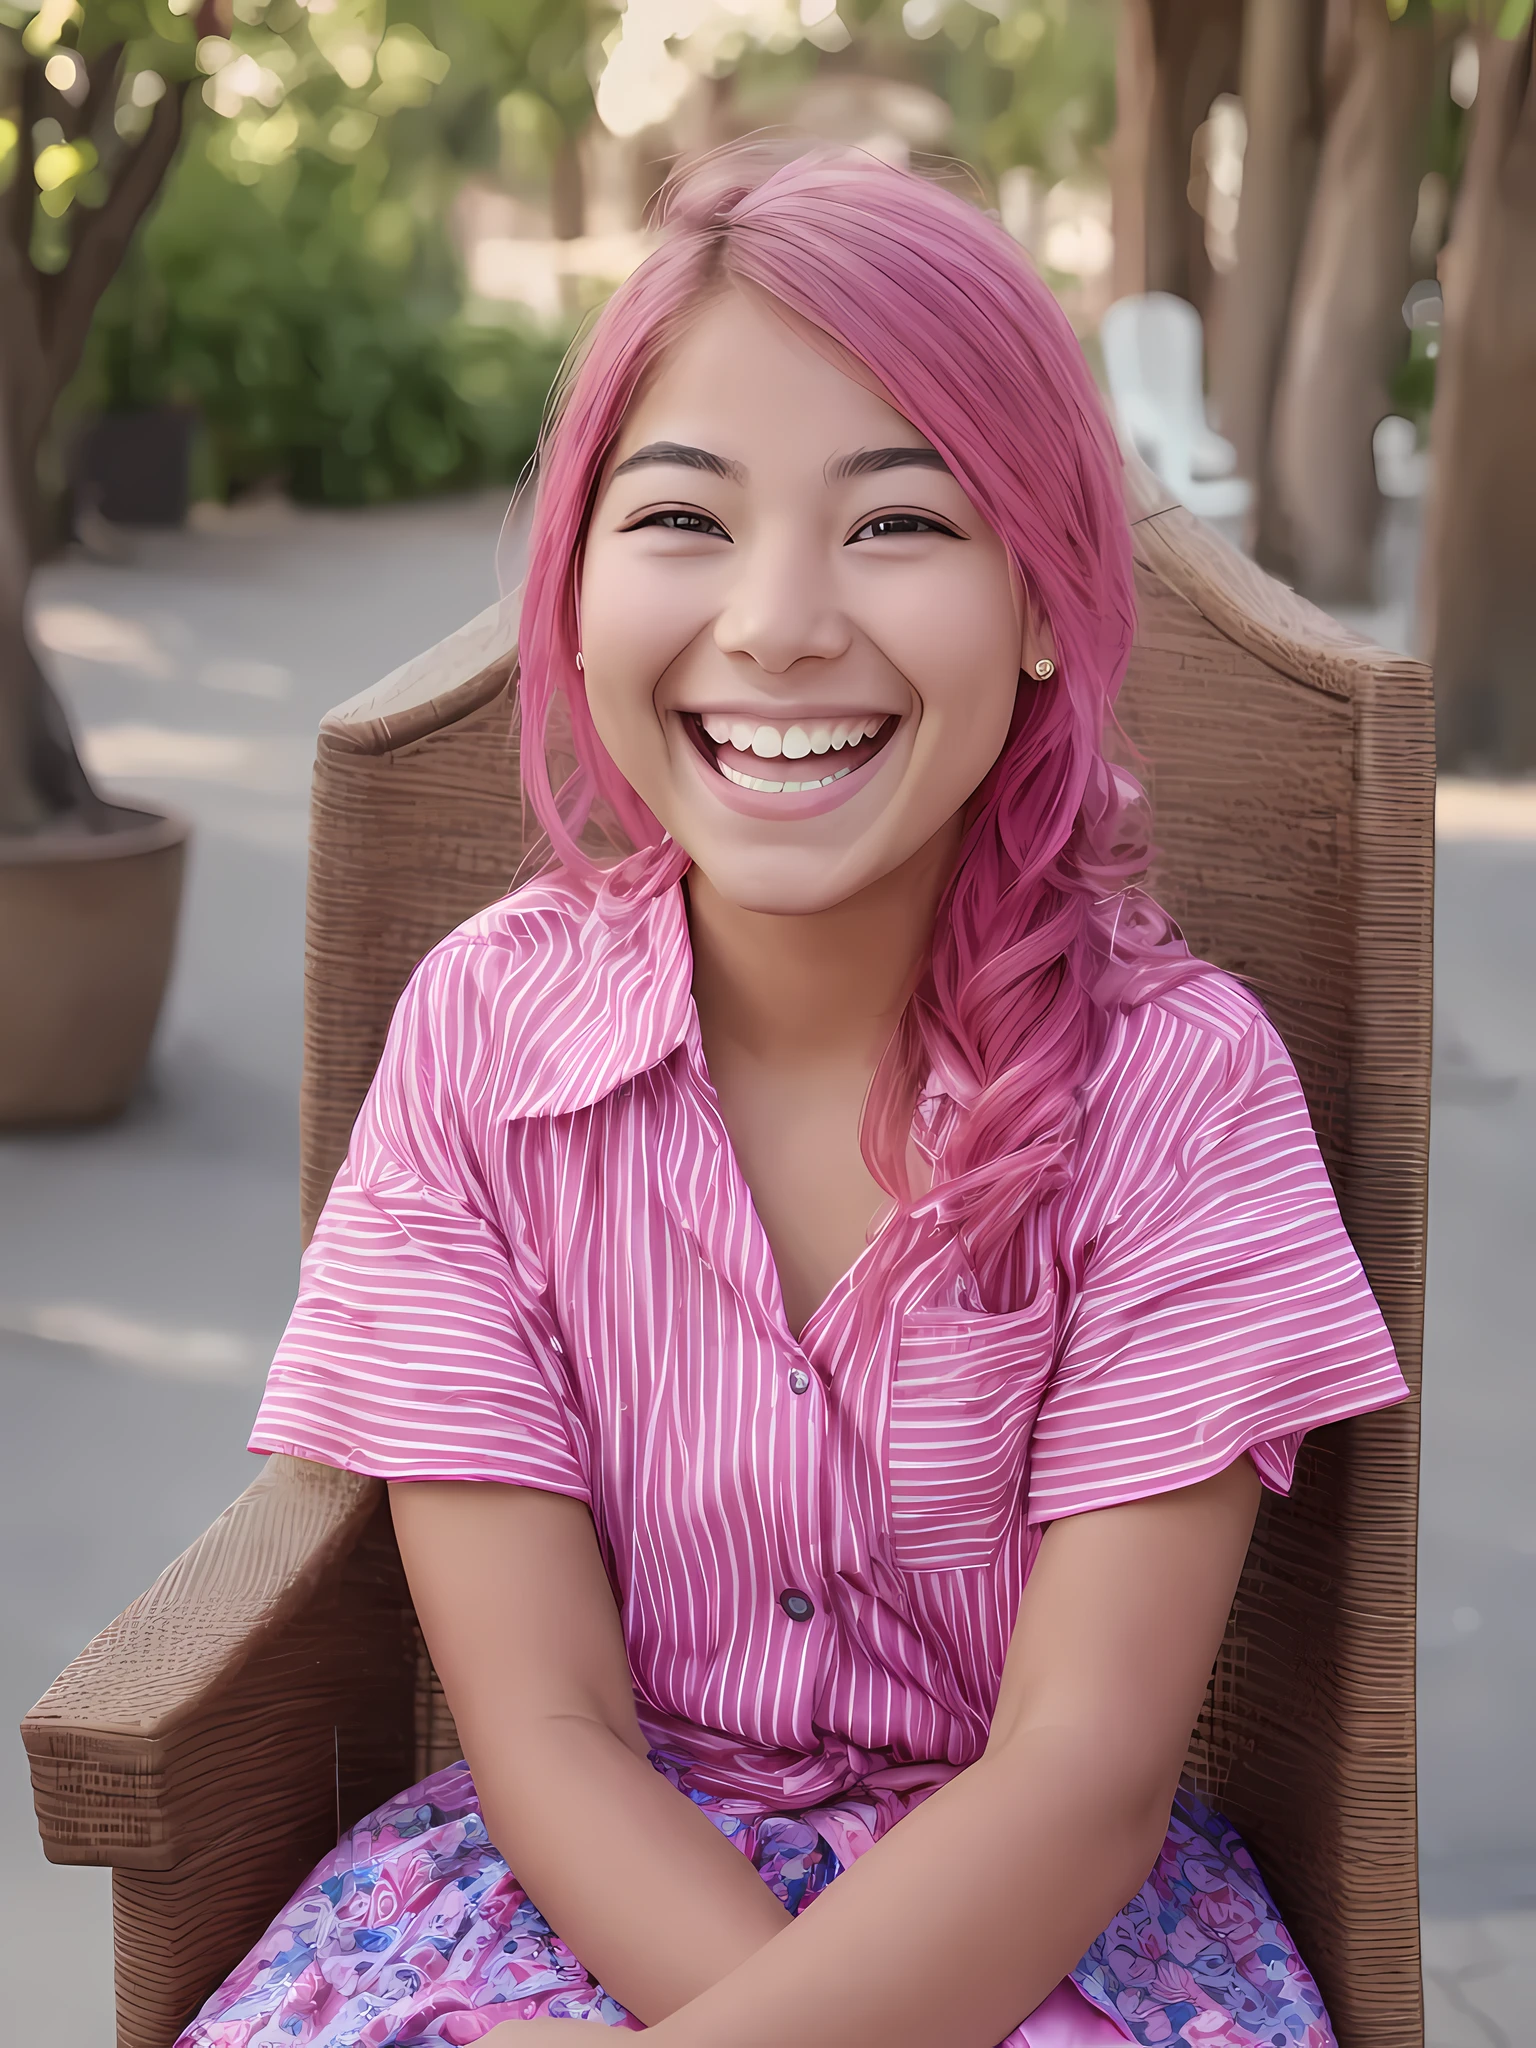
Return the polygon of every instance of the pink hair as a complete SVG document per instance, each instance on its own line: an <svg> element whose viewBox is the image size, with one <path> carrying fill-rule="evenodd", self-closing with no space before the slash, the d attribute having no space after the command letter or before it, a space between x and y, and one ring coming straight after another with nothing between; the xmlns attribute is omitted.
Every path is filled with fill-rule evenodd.
<svg viewBox="0 0 1536 2048"><path fill-rule="evenodd" d="M578 580L585 529L601 468L641 383L705 296L734 284L754 287L822 330L879 381L893 404L937 449L1011 553L1054 642L1056 674L1047 685L1023 675L1008 742L969 806L961 854L938 912L928 963L872 1084L863 1117L863 1150L880 1185L908 1204L907 1143L916 1091L931 1073L957 1108L939 1129L934 1189L910 1208L960 1235L989 1307L1016 1298L1018 1218L1066 1173L1076 1135L1077 1093L1102 1043L1106 1012L1188 972L1188 953L1156 906L1129 886L1150 861L1147 805L1137 782L1107 761L1101 743L1135 632L1132 562L1118 451L1074 334L1056 302L999 225L948 191L862 155L818 150L783 161L749 145L706 158L664 196L665 242L610 299L560 396L542 448L520 642L525 788L562 864L591 868L576 835L601 799L637 848L655 851L624 876L645 895L675 882L687 863L609 759L592 726L576 661ZM566 703L578 769L556 796L546 744L557 692Z"/></svg>

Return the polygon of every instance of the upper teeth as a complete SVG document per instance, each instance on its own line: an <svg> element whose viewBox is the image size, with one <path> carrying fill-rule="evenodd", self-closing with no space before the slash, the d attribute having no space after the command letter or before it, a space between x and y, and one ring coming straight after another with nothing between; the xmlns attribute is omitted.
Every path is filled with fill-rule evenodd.
<svg viewBox="0 0 1536 2048"><path fill-rule="evenodd" d="M793 760L844 748L866 738L873 738L886 723L886 715L787 726L784 730L763 723L754 727L747 721L720 714L703 714L700 721L711 740L766 759L786 758Z"/></svg>

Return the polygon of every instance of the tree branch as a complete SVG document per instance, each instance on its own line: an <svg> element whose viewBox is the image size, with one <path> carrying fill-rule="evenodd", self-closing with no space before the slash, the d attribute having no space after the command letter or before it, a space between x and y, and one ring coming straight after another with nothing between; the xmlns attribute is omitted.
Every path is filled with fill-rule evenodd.
<svg viewBox="0 0 1536 2048"><path fill-rule="evenodd" d="M30 251L36 194L33 128L39 117L42 79L38 68L26 62L20 72L18 107L18 131L15 169L10 186L4 197L4 220L5 238L15 251L19 276L31 272Z"/></svg>
<svg viewBox="0 0 1536 2048"><path fill-rule="evenodd" d="M78 366L96 306L118 269L137 226L158 193L181 140L184 87L171 86L155 106L147 133L122 161L103 206L93 211L82 211L75 248L63 272L48 282L46 328L52 400L64 389Z"/></svg>
<svg viewBox="0 0 1536 2048"><path fill-rule="evenodd" d="M67 108L68 117L63 123L67 139L73 140L93 134L104 111L115 105L124 45L120 43L102 49L86 66L88 84L86 92L77 106Z"/></svg>
<svg viewBox="0 0 1536 2048"><path fill-rule="evenodd" d="M42 333L41 279L32 262L30 249L36 192L32 130L39 113L41 76L33 66L24 66L19 79L17 157L11 186L0 198L0 406L4 413L0 442L8 449L27 446L30 422L37 416L44 384L44 355Z"/></svg>

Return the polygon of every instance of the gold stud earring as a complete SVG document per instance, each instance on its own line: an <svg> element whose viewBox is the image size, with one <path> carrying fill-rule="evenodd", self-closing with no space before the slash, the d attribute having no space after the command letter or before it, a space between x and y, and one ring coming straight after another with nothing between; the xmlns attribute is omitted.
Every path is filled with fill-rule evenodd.
<svg viewBox="0 0 1536 2048"><path fill-rule="evenodd" d="M1047 657L1043 657L1035 662L1033 671L1036 677L1042 681L1049 680L1055 674L1055 666L1054 661Z"/></svg>

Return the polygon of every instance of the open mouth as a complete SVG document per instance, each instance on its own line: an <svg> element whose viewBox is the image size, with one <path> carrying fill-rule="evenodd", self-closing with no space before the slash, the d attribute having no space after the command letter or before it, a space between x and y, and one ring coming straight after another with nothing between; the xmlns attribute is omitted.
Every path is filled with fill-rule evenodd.
<svg viewBox="0 0 1536 2048"><path fill-rule="evenodd" d="M717 773L740 788L764 794L802 794L830 787L872 761L890 740L901 720L893 713L809 720L790 724L753 724L722 713L682 714L695 748Z"/></svg>

